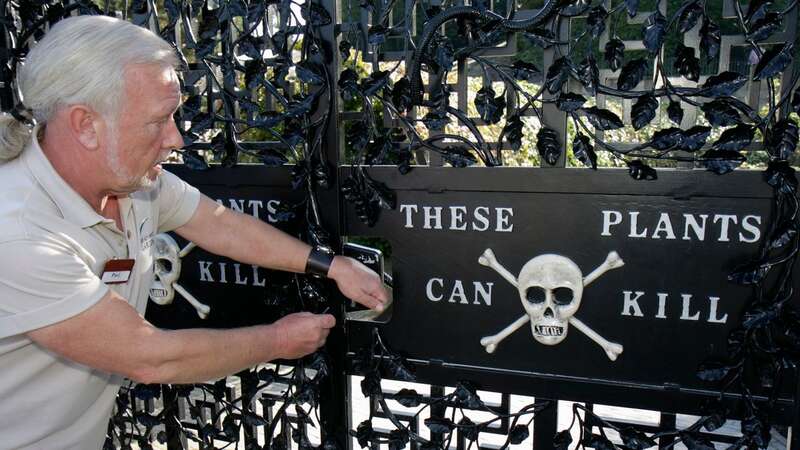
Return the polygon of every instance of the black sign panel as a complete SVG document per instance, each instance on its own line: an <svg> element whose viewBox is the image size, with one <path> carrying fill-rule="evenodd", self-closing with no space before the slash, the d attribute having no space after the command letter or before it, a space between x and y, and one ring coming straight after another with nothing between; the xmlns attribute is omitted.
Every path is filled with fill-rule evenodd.
<svg viewBox="0 0 800 450"><path fill-rule="evenodd" d="M368 330L376 325L391 349L413 360L437 365L583 381L599 384L700 392L714 387L696 378L697 367L710 356L724 356L728 332L740 323L741 311L753 291L726 280L733 268L754 258L765 235L772 207L771 193L755 173L737 173L725 178L705 173L665 173L658 182L635 182L624 172L554 171L530 169L472 170L445 173L446 169L425 169L404 177L378 169L370 173L396 190L398 209L384 212L373 229L361 225L351 210L347 222L348 234L381 236L391 241L395 304L389 324L352 323L350 349L354 352L369 342ZM504 390L505 379L497 376L484 387Z"/></svg>
<svg viewBox="0 0 800 450"><path fill-rule="evenodd" d="M285 305L296 300L296 291L291 289L277 291L266 289L271 285L287 285L291 280L292 275L236 262L195 248L182 258L179 285L200 302L210 307L208 316L202 319L195 309L180 295L176 295L171 303L163 306L149 301L146 318L161 327L177 329L194 327L215 328L226 328L272 322L285 313ZM223 205L254 217L276 226L281 227L281 202L297 200L299 194L291 189L290 169L243 166L231 168L215 168L203 172L193 171L183 166L169 166L169 170L199 189L203 193ZM174 236L182 249L186 245L186 241Z"/></svg>
<svg viewBox="0 0 800 450"><path fill-rule="evenodd" d="M391 168L370 169L371 176L384 182L397 193L397 210L383 212L372 229L361 223L348 204L343 226L349 236L377 236L390 241L394 304L389 323L349 321L346 329L349 351L354 353L370 344L371 331L377 327L389 348L409 358L420 370L420 381L448 384L459 378L478 379L481 388L667 410L679 408L688 412L699 405L696 396L713 396L716 389L695 377L699 364L711 356L725 355L727 334L741 321L741 311L753 291L727 281L728 272L756 255L764 237L773 205L771 192L758 173L737 172L720 177L704 172L660 172L658 182L635 182L623 171L515 169L416 169L404 177ZM212 309L205 320L180 295L166 307L150 303L147 317L161 327L230 327L275 321L293 292L274 292L266 287L289 275L241 264L195 249L183 258L180 286ZM290 188L290 170L253 167L214 169L213 175L175 166L170 169L218 202L276 225L280 202L298 198ZM783 407L789 406L793 380L787 380Z"/></svg>

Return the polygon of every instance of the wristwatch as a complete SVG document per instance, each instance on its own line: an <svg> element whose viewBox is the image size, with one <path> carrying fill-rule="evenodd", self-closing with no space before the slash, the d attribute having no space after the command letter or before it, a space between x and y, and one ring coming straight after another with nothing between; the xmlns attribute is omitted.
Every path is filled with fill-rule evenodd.
<svg viewBox="0 0 800 450"><path fill-rule="evenodd" d="M305 273L325 277L327 277L329 270L334 258L334 253L330 248L323 246L314 246L310 254L309 254L305 269Z"/></svg>

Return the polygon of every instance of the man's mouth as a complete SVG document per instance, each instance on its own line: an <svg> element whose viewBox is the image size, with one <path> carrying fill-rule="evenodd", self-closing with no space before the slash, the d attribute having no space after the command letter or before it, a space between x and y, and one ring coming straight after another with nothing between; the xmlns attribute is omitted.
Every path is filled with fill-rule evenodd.
<svg viewBox="0 0 800 450"><path fill-rule="evenodd" d="M163 163L159 162L154 165L151 168L148 172L146 176L151 180L155 180L161 173L163 169L161 164Z"/></svg>

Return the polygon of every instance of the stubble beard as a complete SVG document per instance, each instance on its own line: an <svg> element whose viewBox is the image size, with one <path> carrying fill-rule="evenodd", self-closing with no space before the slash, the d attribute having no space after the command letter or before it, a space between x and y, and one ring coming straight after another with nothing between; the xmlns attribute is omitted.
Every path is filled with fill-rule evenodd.
<svg viewBox="0 0 800 450"><path fill-rule="evenodd" d="M122 165L120 157L120 149L118 143L118 131L115 131L111 137L108 149L106 153L107 164L116 178L121 181L124 188L127 192L131 192L143 190L149 190L155 187L157 179L157 174L151 178L146 174L140 177L136 177Z"/></svg>

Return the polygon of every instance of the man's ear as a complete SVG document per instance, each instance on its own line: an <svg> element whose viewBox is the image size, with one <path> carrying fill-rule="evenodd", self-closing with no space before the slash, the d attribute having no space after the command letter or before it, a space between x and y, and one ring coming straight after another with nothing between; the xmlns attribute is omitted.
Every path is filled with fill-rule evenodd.
<svg viewBox="0 0 800 450"><path fill-rule="evenodd" d="M102 117L90 107L78 104L70 106L68 112L68 123L70 132L76 140L89 150L95 150L99 148L100 144L100 136L101 128L105 125Z"/></svg>

